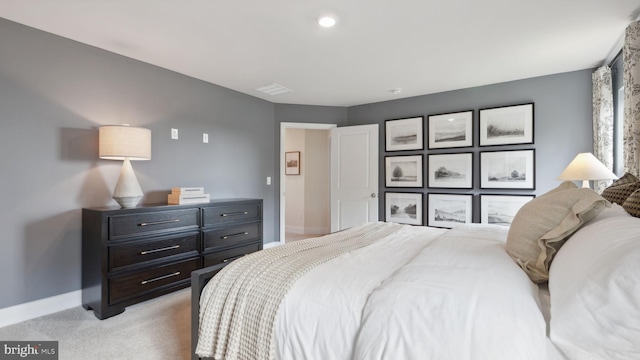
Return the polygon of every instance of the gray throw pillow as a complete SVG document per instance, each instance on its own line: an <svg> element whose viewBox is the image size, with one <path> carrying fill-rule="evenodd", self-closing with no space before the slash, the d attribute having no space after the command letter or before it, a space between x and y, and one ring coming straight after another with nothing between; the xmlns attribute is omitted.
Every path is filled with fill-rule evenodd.
<svg viewBox="0 0 640 360"><path fill-rule="evenodd" d="M603 197L611 202L623 205L625 201L632 193L640 188L640 180L636 177L629 173L625 173L624 175L614 182L611 185L604 189L601 195Z"/></svg>
<svg viewBox="0 0 640 360"><path fill-rule="evenodd" d="M638 191L633 192L625 201L623 204L623 208L631 215L635 217L640 217L640 190L636 190Z"/></svg>

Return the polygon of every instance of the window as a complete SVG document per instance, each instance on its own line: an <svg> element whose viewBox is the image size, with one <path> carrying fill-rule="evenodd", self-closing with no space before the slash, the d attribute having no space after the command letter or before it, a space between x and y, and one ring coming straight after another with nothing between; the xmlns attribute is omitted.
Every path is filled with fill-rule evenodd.
<svg viewBox="0 0 640 360"><path fill-rule="evenodd" d="M612 82L614 109L614 136L613 143L614 153L613 170L615 174L622 177L624 170L623 147L623 135L624 113L624 97L623 74L623 61L622 50L611 63L610 66L612 70Z"/></svg>

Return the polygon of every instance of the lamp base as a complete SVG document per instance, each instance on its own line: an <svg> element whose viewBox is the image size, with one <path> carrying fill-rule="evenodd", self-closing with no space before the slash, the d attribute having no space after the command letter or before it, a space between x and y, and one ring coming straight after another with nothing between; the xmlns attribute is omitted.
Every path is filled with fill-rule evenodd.
<svg viewBox="0 0 640 360"><path fill-rule="evenodd" d="M143 197L143 194L131 165L129 158L125 158L116 186L113 193L113 199L117 201L120 206L124 208L128 208L135 207Z"/></svg>
<svg viewBox="0 0 640 360"><path fill-rule="evenodd" d="M123 208L131 208L136 207L142 198L143 196L122 197L115 197L114 195L113 199Z"/></svg>

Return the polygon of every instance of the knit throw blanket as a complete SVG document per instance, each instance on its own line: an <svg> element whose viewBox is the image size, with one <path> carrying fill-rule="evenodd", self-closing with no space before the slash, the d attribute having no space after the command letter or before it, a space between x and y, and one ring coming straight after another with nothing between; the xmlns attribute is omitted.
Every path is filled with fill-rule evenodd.
<svg viewBox="0 0 640 360"><path fill-rule="evenodd" d="M379 222L367 224L314 239L303 240L253 253L237 260L224 268L207 284L202 293L200 301L200 314L199 337L196 352L199 356L228 360L270 360L274 358L275 349L274 330L276 314L283 297L295 282L303 275L318 265L352 250L364 247L401 229L403 225Z"/></svg>

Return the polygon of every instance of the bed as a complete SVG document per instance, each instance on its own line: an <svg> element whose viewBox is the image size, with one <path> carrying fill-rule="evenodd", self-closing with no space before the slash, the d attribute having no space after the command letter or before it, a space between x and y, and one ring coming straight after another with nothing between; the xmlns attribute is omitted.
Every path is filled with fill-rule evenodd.
<svg viewBox="0 0 640 360"><path fill-rule="evenodd" d="M630 216L624 208L587 189L578 189L569 182L564 184L524 206L509 227L475 224L464 225L451 229L430 228L381 222L367 224L323 237L299 241L246 256L224 268L220 265L192 273L192 354L194 358L245 359L496 359L640 359L640 234L640 219ZM531 236L545 239L544 244L536 241L527 248L520 243L532 243ZM616 227L616 237L605 243L611 227ZM541 212L543 221L532 221L532 212Z"/></svg>

